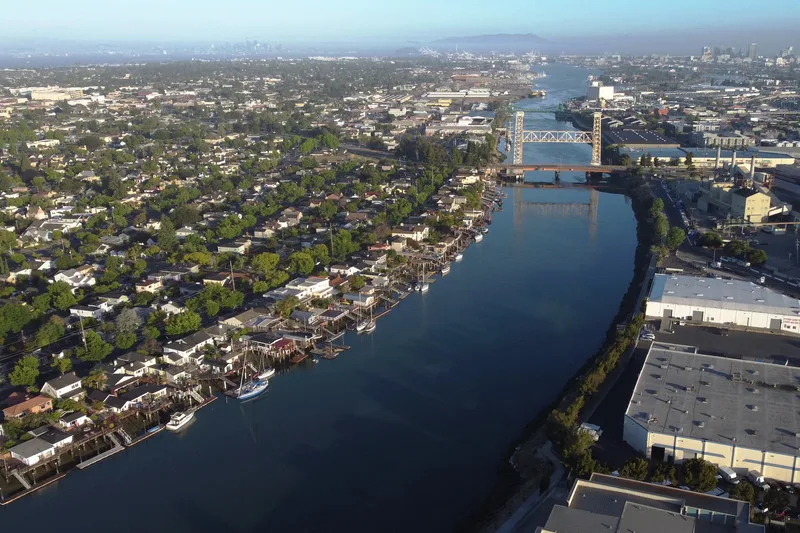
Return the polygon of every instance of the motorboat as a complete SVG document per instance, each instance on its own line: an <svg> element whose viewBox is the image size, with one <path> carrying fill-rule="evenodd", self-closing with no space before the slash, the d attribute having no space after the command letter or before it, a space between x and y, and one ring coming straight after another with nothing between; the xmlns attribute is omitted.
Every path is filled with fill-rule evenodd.
<svg viewBox="0 0 800 533"><path fill-rule="evenodd" d="M449 274L451 267L449 263L445 263L441 270L441 273L443 276Z"/></svg>
<svg viewBox="0 0 800 533"><path fill-rule="evenodd" d="M480 243L483 239L483 234L479 233L478 233L474 236L474 240L476 243Z"/></svg>
<svg viewBox="0 0 800 533"><path fill-rule="evenodd" d="M455 262L461 262L463 259L463 255L462 253L458 253L455 257Z"/></svg>
<svg viewBox="0 0 800 533"><path fill-rule="evenodd" d="M273 376L276 372L275 368L267 368L269 369L265 369L260 373L256 376L258 380L264 380L268 379Z"/></svg>
<svg viewBox="0 0 800 533"><path fill-rule="evenodd" d="M360 333L364 331L368 325L368 321L362 320L357 322L356 327L356 331Z"/></svg>
<svg viewBox="0 0 800 533"><path fill-rule="evenodd" d="M165 425L166 429L170 431L179 431L190 423L194 418L194 410L191 409L183 412L177 412L173 414L170 418L169 422Z"/></svg>
<svg viewBox="0 0 800 533"><path fill-rule="evenodd" d="M375 331L376 327L376 321L374 320L370 320L367 324L363 331L365 333L371 333Z"/></svg>
<svg viewBox="0 0 800 533"><path fill-rule="evenodd" d="M419 291L422 293L424 293L428 291L429 289L429 283L426 283L424 282L419 285Z"/></svg>

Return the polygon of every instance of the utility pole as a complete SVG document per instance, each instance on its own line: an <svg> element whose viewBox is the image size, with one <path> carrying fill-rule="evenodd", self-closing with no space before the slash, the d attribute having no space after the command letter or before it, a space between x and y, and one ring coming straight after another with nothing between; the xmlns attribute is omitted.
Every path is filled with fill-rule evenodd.
<svg viewBox="0 0 800 533"><path fill-rule="evenodd" d="M84 329L82 320L82 316L79 315L79 316L81 331L82 340L84 345L85 350L88 352L88 348Z"/></svg>
<svg viewBox="0 0 800 533"><path fill-rule="evenodd" d="M229 261L229 265L231 273L231 277L232 285L233 290L235 291L235 279L232 267L232 261Z"/></svg>

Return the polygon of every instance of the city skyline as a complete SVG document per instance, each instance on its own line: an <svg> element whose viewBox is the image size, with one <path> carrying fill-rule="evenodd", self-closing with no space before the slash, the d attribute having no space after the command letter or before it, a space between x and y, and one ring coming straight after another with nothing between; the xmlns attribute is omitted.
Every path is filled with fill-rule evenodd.
<svg viewBox="0 0 800 533"><path fill-rule="evenodd" d="M399 7L358 0L334 3L317 0L307 0L301 13L293 5L251 0L232 0L222 9L210 0L162 2L144 0L123 9L109 10L107 5L96 0L85 0L67 5L53 0L42 0L35 9L21 3L5 6L0 43L7 47L35 41L156 43L242 41L246 39L295 45L321 43L397 46L430 42L440 38L506 33L535 34L558 46L580 47L625 53L643 43L652 43L654 53L688 53L689 44L739 43L745 49L750 42L759 42L759 51L766 52L789 45L793 32L787 21L800 14L800 5L790 0L779 0L772 10L752 11L749 1L735 0L727 3L722 17L718 5L680 0L671 2L671 13L692 13L691 17L664 16L659 7L626 0L618 0L610 4L589 4L580 0L566 0L556 4L515 1L505 2L501 9L486 10L486 2L442 0L433 4L420 0L409 0Z"/></svg>

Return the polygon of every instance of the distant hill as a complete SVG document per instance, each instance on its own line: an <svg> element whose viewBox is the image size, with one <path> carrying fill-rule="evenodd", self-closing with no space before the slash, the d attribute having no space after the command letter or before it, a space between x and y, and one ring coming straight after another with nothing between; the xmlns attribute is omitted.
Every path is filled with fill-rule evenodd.
<svg viewBox="0 0 800 533"><path fill-rule="evenodd" d="M537 35L528 33L530 34L501 34L485 35L450 37L436 40L431 42L429 46L438 48L458 46L459 48L472 49L529 49L553 43Z"/></svg>

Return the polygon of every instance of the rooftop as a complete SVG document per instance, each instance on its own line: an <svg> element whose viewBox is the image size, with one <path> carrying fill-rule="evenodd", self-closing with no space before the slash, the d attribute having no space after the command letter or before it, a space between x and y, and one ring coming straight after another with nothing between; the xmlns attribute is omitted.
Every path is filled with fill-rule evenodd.
<svg viewBox="0 0 800 533"><path fill-rule="evenodd" d="M655 274L649 298L650 301L683 305L708 307L713 306L742 311L758 312L800 316L800 300L789 297L749 281L716 279L714 278Z"/></svg>
<svg viewBox="0 0 800 533"><path fill-rule="evenodd" d="M655 342L651 347L633 393L626 415L650 431L726 443L735 441L737 446L783 453L789 450L797 451L800 432L800 368L699 354L694 347Z"/></svg>

